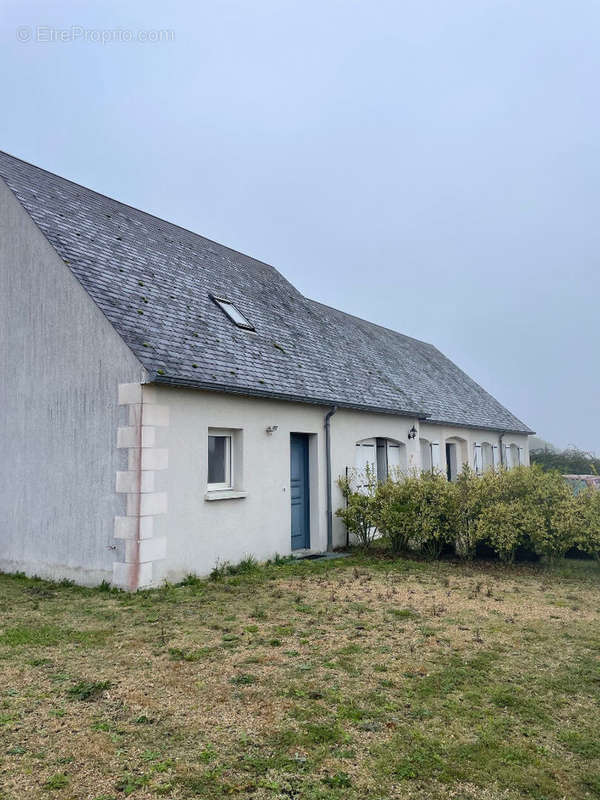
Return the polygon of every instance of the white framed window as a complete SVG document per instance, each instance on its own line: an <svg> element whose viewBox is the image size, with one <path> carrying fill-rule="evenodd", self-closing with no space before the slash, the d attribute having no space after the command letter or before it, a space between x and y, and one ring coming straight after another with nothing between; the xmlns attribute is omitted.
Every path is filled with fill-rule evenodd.
<svg viewBox="0 0 600 800"><path fill-rule="evenodd" d="M216 431L210 431L208 437L208 491L224 489L231 489L233 486L233 457L232 434Z"/></svg>
<svg viewBox="0 0 600 800"><path fill-rule="evenodd" d="M355 466L358 491L366 491L370 488L368 478L372 478L381 483L389 478L397 480L407 472L407 458L405 445L396 441L379 437L358 441L356 445Z"/></svg>

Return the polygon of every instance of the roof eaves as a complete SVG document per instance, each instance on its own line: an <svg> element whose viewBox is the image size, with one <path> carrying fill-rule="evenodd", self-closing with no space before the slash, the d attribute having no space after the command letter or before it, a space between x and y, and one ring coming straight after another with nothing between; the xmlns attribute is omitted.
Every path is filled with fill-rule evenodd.
<svg viewBox="0 0 600 800"><path fill-rule="evenodd" d="M259 389L222 384L218 384L167 376L158 374L151 377L148 383L223 393L252 397L285 401L330 407L334 406L368 412L417 418L427 420L428 414L422 410L416 409L404 409L379 407L324 398L295 395Z"/></svg>
<svg viewBox="0 0 600 800"><path fill-rule="evenodd" d="M480 430L506 434L512 434L535 435L535 431L530 429L525 426L522 429L514 428L466 423L440 419L439 418L433 419L427 418L425 421L429 424L442 426L443 425L462 428L472 430Z"/></svg>

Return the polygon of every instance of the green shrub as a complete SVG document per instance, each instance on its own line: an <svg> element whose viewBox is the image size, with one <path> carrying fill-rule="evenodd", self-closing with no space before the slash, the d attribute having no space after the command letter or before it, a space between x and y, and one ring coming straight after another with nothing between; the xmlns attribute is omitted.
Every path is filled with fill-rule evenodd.
<svg viewBox="0 0 600 800"><path fill-rule="evenodd" d="M588 488L578 494L575 500L577 508L578 523L577 539L576 544L582 551L593 557L597 560L600 560L600 491L592 488Z"/></svg>
<svg viewBox="0 0 600 800"><path fill-rule="evenodd" d="M355 536L363 550L368 550L377 534L376 511L376 480L372 469L367 466L364 484L359 488L357 484L357 476L352 474L337 481L345 500L345 506L336 510L336 515L342 519L349 533Z"/></svg>
<svg viewBox="0 0 600 800"><path fill-rule="evenodd" d="M558 472L543 472L540 467L536 466L528 469L521 468L529 482L530 491L528 497L530 503L540 516L543 524L537 526L532 534L532 543L534 551L539 555L544 555L551 559L562 558L575 544L578 538L580 521L576 498L568 485Z"/></svg>
<svg viewBox="0 0 600 800"><path fill-rule="evenodd" d="M439 558L445 545L451 542L454 537L456 512L455 497L455 488L453 484L447 481L444 475L437 472L424 473L419 477L408 478L414 491L415 501L413 512L415 521L414 538L413 542L417 549L430 558Z"/></svg>
<svg viewBox="0 0 600 800"><path fill-rule="evenodd" d="M501 560L511 563L520 547L551 560L563 557L574 545L600 560L600 491L589 489L576 496L558 472L545 472L540 466L490 470L479 476L466 466L455 482L448 482L443 474L426 472L390 479L378 485L368 467L366 480L360 486L354 478L339 480L346 506L336 512L364 549L368 549L378 531L393 555L414 548L431 558L439 557L445 545L453 543L457 555L462 558L472 557L479 542L485 542Z"/></svg>
<svg viewBox="0 0 600 800"><path fill-rule="evenodd" d="M397 481L389 480L379 485L375 493L374 516L376 526L388 544L395 555L408 550L410 541L414 536L414 516L412 486L408 481Z"/></svg>
<svg viewBox="0 0 600 800"><path fill-rule="evenodd" d="M395 481L390 479L375 488L372 506L374 524L394 554L411 548L417 549L433 559L439 557L444 545L451 540L455 513L454 502L454 486L446 481L443 475L436 473L424 473L420 476L412 475Z"/></svg>
<svg viewBox="0 0 600 800"><path fill-rule="evenodd" d="M525 543L535 526L541 523L539 516L528 507L523 500L518 499L511 502L501 500L484 508L479 519L478 527L481 538L488 541L501 560L508 564L513 562L517 548Z"/></svg>
<svg viewBox="0 0 600 800"><path fill-rule="evenodd" d="M453 523L455 551L460 558L469 559L474 556L477 543L482 537L479 524L479 520L489 492L489 483L497 473L489 471L479 478L473 470L466 466L459 475L451 490L454 516Z"/></svg>

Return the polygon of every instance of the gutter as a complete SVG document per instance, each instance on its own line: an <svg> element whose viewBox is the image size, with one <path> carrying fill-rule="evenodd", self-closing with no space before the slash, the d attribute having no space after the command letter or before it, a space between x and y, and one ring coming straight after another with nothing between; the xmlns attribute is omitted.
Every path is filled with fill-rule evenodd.
<svg viewBox="0 0 600 800"><path fill-rule="evenodd" d="M486 425L480 425L458 422L454 420L431 419L431 414L418 409L403 409L370 405L323 398L289 394L267 390L236 386L229 384L221 384L184 378L175 378L165 375L160 375L155 371L149 375L148 383L210 392L231 394L242 396L331 407L333 401L337 408L345 408L352 410L396 416L412 417L422 421L437 425L446 425L476 430L482 430L532 436L535 432L528 428L512 429Z"/></svg>
<svg viewBox="0 0 600 800"><path fill-rule="evenodd" d="M219 384L183 378L173 378L169 376L153 373L148 382L158 385L164 385L244 396L331 407L333 398L323 398L289 394L245 387L241 387L228 384ZM371 405L340 401L335 400L336 408L344 408L375 413L410 417L420 419L427 420L430 415L420 409L403 409L371 406Z"/></svg>
<svg viewBox="0 0 600 800"><path fill-rule="evenodd" d="M499 440L500 462L500 467L505 466L504 461L504 456L502 440L506 432L503 432L499 434Z"/></svg>
<svg viewBox="0 0 600 800"><path fill-rule="evenodd" d="M325 431L326 453L326 471L327 493L327 551L330 552L333 550L333 517L332 496L331 473L331 437L330 422L331 418L337 411L337 406L333 406L326 414L324 423Z"/></svg>

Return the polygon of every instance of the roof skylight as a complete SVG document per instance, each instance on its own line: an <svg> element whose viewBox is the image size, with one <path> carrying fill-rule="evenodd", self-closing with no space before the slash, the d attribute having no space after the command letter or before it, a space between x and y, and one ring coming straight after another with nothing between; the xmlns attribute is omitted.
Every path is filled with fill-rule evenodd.
<svg viewBox="0 0 600 800"><path fill-rule="evenodd" d="M221 298L211 296L211 298L215 303L237 327L253 331L256 329L254 327L249 321L235 305L231 301Z"/></svg>

